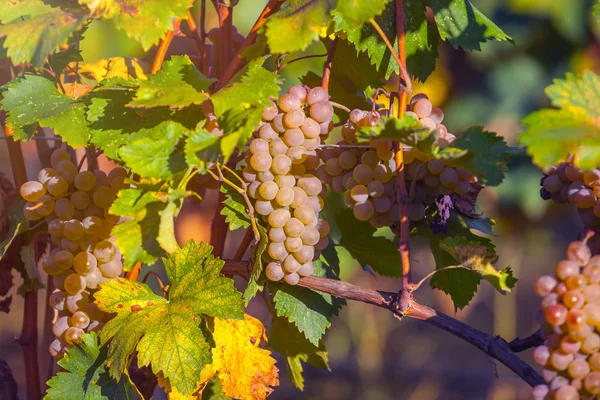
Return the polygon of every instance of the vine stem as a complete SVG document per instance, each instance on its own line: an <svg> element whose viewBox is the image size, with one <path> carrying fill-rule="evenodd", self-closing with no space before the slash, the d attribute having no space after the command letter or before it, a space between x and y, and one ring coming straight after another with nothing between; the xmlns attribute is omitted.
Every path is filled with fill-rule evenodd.
<svg viewBox="0 0 600 400"><path fill-rule="evenodd" d="M173 29L167 32L164 38L161 40L152 64L151 70L151 74L155 74L161 67L166 55L168 49L174 37L180 34L180 25L182 20L178 18L173 23Z"/></svg>
<svg viewBox="0 0 600 400"><path fill-rule="evenodd" d="M138 279L142 266L141 262L134 265L134 266L131 270L126 273L125 278L129 280L135 281Z"/></svg>
<svg viewBox="0 0 600 400"><path fill-rule="evenodd" d="M233 27L233 7L221 0L216 0L214 2L218 17L220 32L220 37L218 51L218 78L224 75L231 60Z"/></svg>
<svg viewBox="0 0 600 400"><path fill-rule="evenodd" d="M328 51L328 55L324 65L322 81L321 85L324 89L328 90L330 77L331 73L332 63L337 43L338 38L336 36L331 43Z"/></svg>
<svg viewBox="0 0 600 400"><path fill-rule="evenodd" d="M299 61L307 59L324 57L328 56L328 52L323 54L318 54L302 56L291 60L284 63L276 67L275 72L278 72L288 65L296 62Z"/></svg>
<svg viewBox="0 0 600 400"><path fill-rule="evenodd" d="M530 366L519 358L511 349L508 342L499 336L493 336L478 330L458 320L420 303L413 299L405 312L400 312L395 303L397 294L360 287L343 281L313 276L300 278L298 286L327 293L339 298L371 304L389 310L397 318L407 317L423 321L429 324L446 331L459 338L468 342L505 365L532 387L541 384L545 383L542 377ZM226 260L222 273L249 277L251 273L250 265L247 261Z"/></svg>
<svg viewBox="0 0 600 400"><path fill-rule="evenodd" d="M258 36L258 31L265 23L269 16L279 10L283 2L280 0L269 0L246 37L242 45L223 74L219 79L214 90L218 90L224 87L233 77L238 72L242 69L245 64L245 58L242 53L255 42Z"/></svg>
<svg viewBox="0 0 600 400"><path fill-rule="evenodd" d="M37 316L38 292L35 290L31 291L27 291L24 296L23 322L20 336L17 338L17 342L22 346L23 356L25 367L25 373L28 398L34 400L40 399L42 395L41 392L39 372L38 349L37 350L38 341ZM5 116L4 112L1 116L4 132L7 137L7 145L9 152L10 162L15 185L18 188L27 182L27 174L23 155L20 144L14 141L12 134L12 128L5 124Z"/></svg>
<svg viewBox="0 0 600 400"><path fill-rule="evenodd" d="M243 238L242 239L234 257L235 260L241 260L249 246L252 244L253 239L255 239L254 233L252 229L248 229L245 233Z"/></svg>

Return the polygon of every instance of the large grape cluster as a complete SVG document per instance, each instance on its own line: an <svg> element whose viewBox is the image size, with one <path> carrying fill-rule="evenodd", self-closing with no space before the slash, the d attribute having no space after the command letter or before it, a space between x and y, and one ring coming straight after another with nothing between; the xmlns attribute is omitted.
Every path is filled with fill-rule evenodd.
<svg viewBox="0 0 600 400"><path fill-rule="evenodd" d="M593 256L585 242L575 241L567 247L567 259L558 262L554 276L544 274L535 282L535 292L543 298L538 316L538 320L546 337L545 343L535 349L533 355L535 362L543 367L543 376L547 384L534 387L533 400L561 400L590 399L600 393L600 255Z"/></svg>
<svg viewBox="0 0 600 400"><path fill-rule="evenodd" d="M323 138L327 137L332 127L333 108L329 101L329 94L322 86L309 89L296 85L264 111L261 124L250 143L243 176L248 185L248 194L254 201L254 209L269 227L269 246L264 256L267 262L266 273L268 279L275 281L283 280L292 285L297 284L301 276L310 276L314 271L313 261L328 244L329 224L317 217L323 206L322 194L325 188L315 173L321 162L317 150Z"/></svg>
<svg viewBox="0 0 600 400"><path fill-rule="evenodd" d="M395 165L392 142L388 140L372 140L367 148L360 148L355 133L364 126L374 126L380 118L380 113L373 111L351 110L348 122L342 128L342 140L337 144L338 148L326 148L321 151L321 157L325 164L317 169L316 175L336 192L346 192L345 204L352 208L356 218L363 221L369 221L376 227L387 226L399 220L399 213L396 200L395 180ZM433 203L440 196L453 194L466 195L471 189L471 183L477 182L477 178L466 171L445 165L443 161L437 160L415 149L404 152L405 174L406 185L409 198L408 215L410 220L419 222L425 215L426 205ZM442 123L444 115L441 109L434 108L425 94L417 94L412 98L406 113L417 119L425 127L431 130L436 130L439 134L436 144L442 147L448 146L455 138Z"/></svg>
<svg viewBox="0 0 600 400"><path fill-rule="evenodd" d="M27 220L34 221L45 219L52 242L52 250L41 262L42 269L52 277L56 289L50 296L49 303L59 314L53 325L53 332L56 338L50 345L49 352L53 357L61 357L67 346L81 341L83 334L100 328L107 317L93 305L93 294L99 284L120 275L122 271L121 255L110 236L111 229L120 219L108 212L119 190L127 186L123 181L128 175L127 171L120 167L111 170L108 175L100 170L79 172L65 149L59 148L51 154L51 168L44 168L38 173L37 180L27 182L20 187L20 194L27 202L23 210Z"/></svg>
<svg viewBox="0 0 600 400"><path fill-rule="evenodd" d="M559 204L572 203L577 206L579 215L582 221L586 227L595 229L600 228L600 169L595 169L584 171L571 163L562 163L557 166L550 169L541 180L542 187L540 191L541 196L545 201L550 199Z"/></svg>

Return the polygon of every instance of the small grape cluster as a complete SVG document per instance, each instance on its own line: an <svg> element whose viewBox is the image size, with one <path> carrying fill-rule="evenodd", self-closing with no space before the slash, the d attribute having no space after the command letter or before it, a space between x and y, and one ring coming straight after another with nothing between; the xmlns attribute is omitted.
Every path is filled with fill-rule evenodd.
<svg viewBox="0 0 600 400"><path fill-rule="evenodd" d="M377 111L351 110L349 120L342 128L342 140L337 144L338 148L326 148L321 151L321 157L325 164L317 169L316 174L322 181L330 185L333 190L339 192L347 192L344 199L346 205L352 209L356 218L363 221L370 221L375 227L388 226L398 221L399 213L396 203L396 192L393 180L395 168L394 154L391 140L373 139L369 144L371 148L360 148L355 133L364 126L374 126L381 117ZM404 152L405 174L406 185L409 197L408 216L411 221L419 221L425 216L426 205L431 204L440 196L453 194L466 195L471 189L471 183L477 182L477 178L472 174L458 168L447 166L442 162L414 149ZM442 123L444 115L441 109L434 108L425 94L417 94L411 100L406 113L412 115L425 127L440 132L436 144L443 147L448 146L455 138Z"/></svg>
<svg viewBox="0 0 600 400"><path fill-rule="evenodd" d="M328 244L329 224L317 217L323 206L322 194L325 188L315 173L321 161L317 150L323 138L327 137L333 126L332 122L333 110L327 90L319 86L308 90L304 86L295 85L275 103L265 109L262 118L262 123L250 142L247 163L242 172L243 178L248 185L248 194L254 201L254 209L268 225L269 246L264 256L267 263L266 276L273 281L285 280L289 284L296 285L301 276L310 276L314 270L313 261Z"/></svg>
<svg viewBox="0 0 600 400"><path fill-rule="evenodd" d="M595 169L584 171L571 163L562 163L557 166L552 168L542 177L540 193L541 197L545 200L551 199L558 204L573 203L577 206L579 216L586 227L595 229L600 228L600 169Z"/></svg>
<svg viewBox="0 0 600 400"><path fill-rule="evenodd" d="M592 256L587 244L582 241L574 241L567 248L567 259L558 262L554 276L544 274L535 282L535 291L542 299L540 309L536 318L541 325L546 338L545 343L534 350L533 356L536 363L543 367L543 376L547 384L534 387L532 396L534 400L557 400L590 399L600 393L600 255Z"/></svg>
<svg viewBox="0 0 600 400"><path fill-rule="evenodd" d="M50 345L49 352L53 357L61 357L67 346L81 341L83 333L99 329L107 317L93 305L93 294L99 284L119 276L123 271L120 251L110 237L111 228L119 222L119 217L110 214L108 210L116 197L116 193L127 186L124 182L129 173L122 167L115 168L107 175L101 170L79 172L66 149L59 148L51 154L51 168L44 168L38 173L37 180L24 183L20 189L20 194L27 202L24 208L25 217L30 221L46 220L53 249L41 262L42 269L52 277L56 290L50 295L49 303L59 314L53 325L53 332L56 338Z"/></svg>

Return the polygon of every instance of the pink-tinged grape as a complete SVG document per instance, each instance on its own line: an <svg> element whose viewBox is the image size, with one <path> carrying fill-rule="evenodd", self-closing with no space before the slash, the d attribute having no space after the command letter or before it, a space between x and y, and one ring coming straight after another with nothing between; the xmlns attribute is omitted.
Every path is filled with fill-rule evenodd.
<svg viewBox="0 0 600 400"><path fill-rule="evenodd" d="M431 131L435 130L437 125L436 124L431 118L425 117L426 118L421 118L419 121L422 126L430 131ZM443 138L437 138L439 139L435 142L438 146L443 147L447 146L449 143Z"/></svg>
<svg viewBox="0 0 600 400"><path fill-rule="evenodd" d="M276 196L279 189L276 183L272 181L262 182L261 184L258 191L260 196L265 200L271 200L275 199Z"/></svg>
<svg viewBox="0 0 600 400"><path fill-rule="evenodd" d="M309 246L313 246L319 241L321 237L318 230L313 227L307 226L304 231L301 237L302 241L303 244Z"/></svg>
<svg viewBox="0 0 600 400"><path fill-rule="evenodd" d="M251 167L257 171L261 172L262 171L267 171L271 167L272 159L271 154L263 152L261 153L257 153L252 155L250 159L250 163Z"/></svg>
<svg viewBox="0 0 600 400"><path fill-rule="evenodd" d="M258 138L251 140L249 148L250 152L254 154L259 153L268 153L269 151L269 142L266 140Z"/></svg>
<svg viewBox="0 0 600 400"><path fill-rule="evenodd" d="M287 146L291 147L303 145L302 144L305 138L303 133L301 129L297 128L292 128L294 129L288 129L284 132L283 136L283 140Z"/></svg>
<svg viewBox="0 0 600 400"><path fill-rule="evenodd" d="M289 148L284 142L281 138L278 137L274 139L269 143L269 151L270 155L274 157L278 155L285 155L287 152Z"/></svg>
<svg viewBox="0 0 600 400"><path fill-rule="evenodd" d="M352 173L353 179L359 184L366 185L373 180L373 172L372 168L364 164L360 164L355 167Z"/></svg>
<svg viewBox="0 0 600 400"><path fill-rule="evenodd" d="M594 333L591 333L586 337L582 344L581 351L582 353L587 354L592 354L598 352L599 349L600 351L600 336Z"/></svg>
<svg viewBox="0 0 600 400"><path fill-rule="evenodd" d="M301 146L307 150L307 152L313 151L319 148L321 141L319 138L309 139L305 138ZM315 170L316 167L311 168Z"/></svg>
<svg viewBox="0 0 600 400"><path fill-rule="evenodd" d="M303 111L299 109L295 109L286 113L283 118L284 125L288 128L298 128L304 123L305 115Z"/></svg>
<svg viewBox="0 0 600 400"><path fill-rule="evenodd" d="M319 167L320 163L321 160L319 155L316 150L309 150L307 149L307 155L304 164L307 170L315 170ZM305 142L302 146L306 148L304 144L306 144L306 139ZM313 139L317 141L319 140L317 139Z"/></svg>
<svg viewBox="0 0 600 400"><path fill-rule="evenodd" d="M85 312L81 311L77 311L71 316L70 321L70 326L81 329L84 329L88 327L90 323L90 319L89 317Z"/></svg>
<svg viewBox="0 0 600 400"><path fill-rule="evenodd" d="M283 270L286 274L290 274L296 272L301 266L301 264L296 260L294 256L290 254L285 259L282 264L282 268Z"/></svg>
<svg viewBox="0 0 600 400"><path fill-rule="evenodd" d="M283 209L277 209L270 213L268 217L268 222L271 227L279 228L284 227L291 217L290 211Z"/></svg>
<svg viewBox="0 0 600 400"><path fill-rule="evenodd" d="M440 108L434 107L433 107L429 116L436 124L441 124L444 118L444 113Z"/></svg>
<svg viewBox="0 0 600 400"><path fill-rule="evenodd" d="M267 171L262 171L257 173L257 177L260 182L274 181L275 176L274 175L270 170L265 170Z"/></svg>
<svg viewBox="0 0 600 400"><path fill-rule="evenodd" d="M300 277L295 271L294 273L288 274L285 275L284 278L283 278L285 282L291 285L297 285L298 281L299 282Z"/></svg>
<svg viewBox="0 0 600 400"><path fill-rule="evenodd" d="M55 254L54 252L53 261L55 266L61 270L65 270L72 266L74 257L72 253L68 251L64 250L58 250Z"/></svg>
<svg viewBox="0 0 600 400"><path fill-rule="evenodd" d="M65 332L69 327L69 317L66 316L62 316L57 319L54 323L52 327L52 331L55 337L59 338L62 337Z"/></svg>
<svg viewBox="0 0 600 400"><path fill-rule="evenodd" d="M535 283L534 288L537 295L541 297L544 297L550 294L557 284L557 280L553 277L549 275L543 275L539 277Z"/></svg>
<svg viewBox="0 0 600 400"><path fill-rule="evenodd" d="M65 345L61 340L57 339L56 339L51 342L51 343L48 350L50 355L54 358L62 358L62 357L66 351L66 349Z"/></svg>
<svg viewBox="0 0 600 400"><path fill-rule="evenodd" d="M24 205L23 210L24 218L30 221L35 221L39 220L43 218L43 216L36 211L40 208L34 209L33 208L37 205L34 203L28 202Z"/></svg>
<svg viewBox="0 0 600 400"><path fill-rule="evenodd" d="M280 263L274 262L272 262L266 265L265 273L268 279L272 281L279 281L284 278L284 273Z"/></svg>
<svg viewBox="0 0 600 400"><path fill-rule="evenodd" d="M268 234L269 240L272 242L283 242L287 237L283 228L270 228Z"/></svg>
<svg viewBox="0 0 600 400"><path fill-rule="evenodd" d="M325 170L329 175L333 176L337 176L343 173L343 169L339 163L339 159L335 157L328 159L325 163Z"/></svg>
<svg viewBox="0 0 600 400"><path fill-rule="evenodd" d="M321 132L319 123L312 119L313 118L305 117L300 127L303 133L306 138L318 138Z"/></svg>
<svg viewBox="0 0 600 400"><path fill-rule="evenodd" d="M557 265L556 271L556 275L559 279L563 281L567 279L568 277L573 276L579 274L580 270L580 263L575 261L567 260L561 260Z"/></svg>
<svg viewBox="0 0 600 400"><path fill-rule="evenodd" d="M94 248L93 253L99 263L106 263L112 259L115 255L117 251L114 244L107 240L99 241Z"/></svg>
<svg viewBox="0 0 600 400"><path fill-rule="evenodd" d="M287 251L291 253L296 252L301 248L303 243L301 238L299 237L288 237L284 242L285 247Z"/></svg>
<svg viewBox="0 0 600 400"><path fill-rule="evenodd" d="M301 101L298 98L291 94L285 94L279 98L278 103L279 108L284 112L289 112L296 109L299 109L301 105Z"/></svg>
<svg viewBox="0 0 600 400"><path fill-rule="evenodd" d="M55 290L49 297L48 300L48 304L54 309L60 311L64 311L66 307L65 304L65 300L67 296L67 293L63 291L59 290Z"/></svg>
<svg viewBox="0 0 600 400"><path fill-rule="evenodd" d="M303 86L299 85L293 85L288 89L288 93L293 96L299 99L301 103L305 102L307 98L307 91Z"/></svg>
<svg viewBox="0 0 600 400"><path fill-rule="evenodd" d="M75 210L73 203L69 199L65 198L60 198L55 201L54 206L54 212L58 218L63 221L67 221L73 218ZM39 211L41 209L38 209L38 213Z"/></svg>
<svg viewBox="0 0 600 400"><path fill-rule="evenodd" d="M377 152L373 150L370 150L362 154L361 159L361 163L367 165L371 168L373 168L379 164L380 160L378 156L377 157Z"/></svg>
<svg viewBox="0 0 600 400"><path fill-rule="evenodd" d="M367 189L369 196L373 198L377 198L383 195L384 193L385 187L384 189L384 184L379 181L375 180L370 182L367 186Z"/></svg>
<svg viewBox="0 0 600 400"><path fill-rule="evenodd" d="M294 211L294 217L298 219L303 225L310 225L316 218L315 212L314 211L312 207L308 205L298 206Z"/></svg>
<svg viewBox="0 0 600 400"><path fill-rule="evenodd" d="M258 137L264 140L272 140L278 138L278 132L273 128L272 124L266 123L261 126L258 131Z"/></svg>
<svg viewBox="0 0 600 400"><path fill-rule="evenodd" d="M283 133L286 129L283 123L283 118L284 114L279 112L273 120L271 124L272 127L274 131L279 133Z"/></svg>
<svg viewBox="0 0 600 400"><path fill-rule="evenodd" d="M294 190L290 187L283 187L279 189L275 198L276 203L280 206L285 207L290 206L292 203L294 199L295 194Z"/></svg>
<svg viewBox="0 0 600 400"><path fill-rule="evenodd" d="M286 258L289 254L285 247L285 246L283 242L271 242L268 247L267 250L269 256L275 260L279 260L280 261Z"/></svg>
<svg viewBox="0 0 600 400"><path fill-rule="evenodd" d="M532 400L545 400L549 392L549 389L547 385L545 385L541 384L534 387L532 393Z"/></svg>
<svg viewBox="0 0 600 400"><path fill-rule="evenodd" d="M586 391L593 395L598 394L600 394L600 372L592 372L586 376L583 381L583 385Z"/></svg>
<svg viewBox="0 0 600 400"><path fill-rule="evenodd" d="M333 191L337 192L341 192L345 191L345 188L343 182L344 181L343 176L334 176L331 182L331 187Z"/></svg>
<svg viewBox="0 0 600 400"><path fill-rule="evenodd" d="M587 358L588 364L592 371L599 371L600 369L600 353L595 353L591 355L590 355L588 359Z"/></svg>
<svg viewBox="0 0 600 400"><path fill-rule="evenodd" d="M315 247L303 245L297 252L293 253L293 254L296 259L300 264L304 264L312 261L315 255L314 248Z"/></svg>
<svg viewBox="0 0 600 400"><path fill-rule="evenodd" d="M73 253L77 251L79 247L78 242L79 241L72 241L68 239L64 238L63 238L61 239L60 240L60 247L65 250L67 250Z"/></svg>
<svg viewBox="0 0 600 400"><path fill-rule="evenodd" d="M589 263L581 272L584 277L591 283L596 283L600 282L600 266ZM596 256L595 256L591 259L593 260Z"/></svg>
<svg viewBox="0 0 600 400"><path fill-rule="evenodd" d="M586 186L591 187L598 186L600 183L600 169L594 169L586 171L583 175L583 181Z"/></svg>
<svg viewBox="0 0 600 400"><path fill-rule="evenodd" d="M567 326L570 332L571 331L581 330L586 327L587 318L583 311L576 309L568 311L566 319Z"/></svg>
<svg viewBox="0 0 600 400"><path fill-rule="evenodd" d="M306 175L297 180L297 186L306 192L307 196L315 196L319 194L322 190L322 183L318 178L313 175Z"/></svg>
<svg viewBox="0 0 600 400"><path fill-rule="evenodd" d="M577 192L574 197L574 203L580 208L591 208L596 204L596 199L593 193L590 189L585 188Z"/></svg>
<svg viewBox="0 0 600 400"><path fill-rule="evenodd" d="M581 342L577 340L575 340L567 336L563 337L560 343L560 349L563 353L568 354L572 354L576 353L580 350L581 346Z"/></svg>
<svg viewBox="0 0 600 400"><path fill-rule="evenodd" d="M573 354L564 354L558 351L554 351L550 356L549 363L555 370L560 371L564 371L568 366L574 358Z"/></svg>
<svg viewBox="0 0 600 400"><path fill-rule="evenodd" d="M561 178L557 175L552 175L545 178L543 184L544 189L551 193L555 193L560 192L564 185L564 183Z"/></svg>
<svg viewBox="0 0 600 400"><path fill-rule="evenodd" d="M296 272L299 276L303 277L310 276L314 273L314 264L310 261L301 265L301 266Z"/></svg>
<svg viewBox="0 0 600 400"><path fill-rule="evenodd" d="M546 320L550 325L554 326L558 326L563 324L566 320L568 309L561 304L555 304L546 308L545 313Z"/></svg>
<svg viewBox="0 0 600 400"><path fill-rule="evenodd" d="M447 187L451 187L455 186L458 182L459 178L457 173L455 169L453 168L444 168L444 169L440 174L439 179L440 177L440 182L443 186Z"/></svg>
<svg viewBox="0 0 600 400"><path fill-rule="evenodd" d="M312 119L319 123L324 123L330 121L333 115L333 107L329 101L318 101L320 102L313 103L309 109L309 113Z"/></svg>
<svg viewBox="0 0 600 400"><path fill-rule="evenodd" d="M319 213L323 208L324 204L322 199L318 196L309 196L307 199L307 205L313 208L314 213Z"/></svg>
<svg viewBox="0 0 600 400"><path fill-rule="evenodd" d="M50 179L50 178L58 176L58 172L54 169L52 168L43 168L43 169L39 171L37 177L37 181L43 185L45 185Z"/></svg>
<svg viewBox="0 0 600 400"><path fill-rule="evenodd" d="M318 102L322 101L326 101L329 99L329 95L326 89L325 89L321 87L315 87L311 89L310 89L306 98L306 102L310 105L312 105Z"/></svg>
<svg viewBox="0 0 600 400"><path fill-rule="evenodd" d="M580 308L584 305L585 300L583 294L578 290L570 290L565 293L562 300L564 305L571 309Z"/></svg>
<svg viewBox="0 0 600 400"><path fill-rule="evenodd" d="M91 203L91 199L88 193L81 191L77 191L73 193L72 193L70 197L70 199L75 209L80 210L84 210L89 207Z"/></svg>
<svg viewBox="0 0 600 400"><path fill-rule="evenodd" d="M283 154L278 154L273 157L272 165L271 168L274 173L280 175L284 175L290 172L292 164L292 160L287 155Z"/></svg>
<svg viewBox="0 0 600 400"><path fill-rule="evenodd" d="M113 191L107 186L98 186L94 191L92 197L94 204L103 209L111 206L114 201L116 197Z"/></svg>
<svg viewBox="0 0 600 400"><path fill-rule="evenodd" d="M78 174L78 170L76 165L69 160L62 160L57 164L56 169L60 176L64 178L69 184L73 183L75 178Z"/></svg>
<svg viewBox="0 0 600 400"><path fill-rule="evenodd" d="M290 207L295 208L297 208L301 206L306 205L308 200L308 196L304 190L302 188L298 187L294 187L293 189L294 193L294 198L291 204L290 203Z"/></svg>
<svg viewBox="0 0 600 400"><path fill-rule="evenodd" d="M91 271L91 272L84 276L87 288L93 290L97 289L99 284L100 284L107 281L108 279L103 276L101 272L98 268L97 268Z"/></svg>
<svg viewBox="0 0 600 400"><path fill-rule="evenodd" d="M75 219L71 219L63 223L65 224L63 226L64 236L69 240L74 241L78 241L84 234L84 229L83 225L79 220Z"/></svg>
<svg viewBox="0 0 600 400"><path fill-rule="evenodd" d="M50 163L53 168L56 168L60 161L67 160L71 160L69 153L66 149L58 148L51 153L50 158Z"/></svg>
<svg viewBox="0 0 600 400"><path fill-rule="evenodd" d="M346 170L349 170L356 166L358 159L356 155L352 152L350 151L343 151L340 155L338 159L338 164L339 162L340 167Z"/></svg>
<svg viewBox="0 0 600 400"><path fill-rule="evenodd" d="M71 345L82 342L83 340L83 335L85 332L81 329L75 327L71 327L66 330L64 334L64 338L67 343Z"/></svg>
<svg viewBox="0 0 600 400"><path fill-rule="evenodd" d="M118 276L122 273L123 269L122 263L120 257L116 257L106 263L102 263L98 265L98 267L102 273L103 276L107 278L114 278Z"/></svg>
<svg viewBox="0 0 600 400"><path fill-rule="evenodd" d="M583 294L587 303L598 304L600 304L600 285L596 284L590 284L590 285L583 288ZM600 322L600 319L596 319L593 321L597 322Z"/></svg>
<svg viewBox="0 0 600 400"><path fill-rule="evenodd" d="M367 221L373 216L374 212L374 207L372 202L367 200L367 201L356 203L353 208L354 217L361 221Z"/></svg>
<svg viewBox="0 0 600 400"><path fill-rule="evenodd" d="M547 346L543 345L535 348L533 354L533 358L536 363L537 364L541 366L545 366L550 358L550 354L551 354L550 350Z"/></svg>
<svg viewBox="0 0 600 400"><path fill-rule="evenodd" d="M568 372L570 376L574 379L583 379L591 371L587 361L583 359L576 359L571 362L568 367Z"/></svg>
<svg viewBox="0 0 600 400"><path fill-rule="evenodd" d="M325 167L324 165L320 165L315 171L314 173L317 178L324 184L330 184L332 181L332 177L326 172Z"/></svg>
<svg viewBox="0 0 600 400"><path fill-rule="evenodd" d="M316 224L314 228L317 229L321 238L327 236L330 232L330 226L328 222L322 219L318 219Z"/></svg>
<svg viewBox="0 0 600 400"><path fill-rule="evenodd" d="M428 117L431 113L433 108L431 102L427 99L420 99L413 104L413 112L416 113L419 118L423 118Z"/></svg>
<svg viewBox="0 0 600 400"><path fill-rule="evenodd" d="M50 178L45 185L48 192L53 196L58 196L62 195L66 193L68 189L68 183L65 179L60 176L56 176Z"/></svg>
<svg viewBox="0 0 600 400"><path fill-rule="evenodd" d="M274 211L273 205L272 205L271 201L263 200L258 200L257 202L256 200L254 207L256 212L260 215L267 216Z"/></svg>
<svg viewBox="0 0 600 400"><path fill-rule="evenodd" d="M284 227L285 234L289 237L296 238L301 236L305 228L305 226L299 219L292 217L287 222Z"/></svg>
<svg viewBox="0 0 600 400"><path fill-rule="evenodd" d="M272 121L275 116L276 116L278 112L276 104L271 100L269 100L270 105L269 107L265 107L261 118L262 118L263 121Z"/></svg>
<svg viewBox="0 0 600 400"><path fill-rule="evenodd" d="M571 164L567 164L564 169L564 174L568 180L572 182L581 181L583 178L583 174L582 170L578 168Z"/></svg>
<svg viewBox="0 0 600 400"><path fill-rule="evenodd" d="M254 182L257 178L257 171L252 168L252 167L248 165L243 168L242 173L242 178L243 178L245 182Z"/></svg>
<svg viewBox="0 0 600 400"><path fill-rule="evenodd" d="M586 265L590 260L591 258L591 251L587 244L581 241L575 241L570 243L566 252L568 260L577 261L582 265Z"/></svg>
<svg viewBox="0 0 600 400"><path fill-rule="evenodd" d="M74 273L69 275L65 278L64 285L65 291L71 295L74 295L83 291L86 287L86 283L84 277L78 274Z"/></svg>
<svg viewBox="0 0 600 400"><path fill-rule="evenodd" d="M82 251L75 256L73 260L73 267L76 272L81 275L86 275L90 272L97 267L98 263L96 258L91 253L86 251Z"/></svg>
<svg viewBox="0 0 600 400"><path fill-rule="evenodd" d="M295 147L290 147L286 153L287 156L291 161L293 165L290 171L293 175L299 175L299 173L293 171L298 168L299 164L303 163L307 157L307 151L305 147L299 146L293 146Z"/></svg>
<svg viewBox="0 0 600 400"><path fill-rule="evenodd" d="M42 183L35 181L29 181L25 183L20 187L20 194L26 201L34 203L38 201L42 196L46 194L46 189Z"/></svg>
<svg viewBox="0 0 600 400"><path fill-rule="evenodd" d="M575 197L579 192L581 190L586 189L586 188L581 181L577 181L579 182L573 182L567 186L567 197L569 202L573 202L575 201Z"/></svg>
<svg viewBox="0 0 600 400"><path fill-rule="evenodd" d="M576 388L570 385L566 385L561 387L554 393L554 399L557 400L579 400L580 398L578 391Z"/></svg>
<svg viewBox="0 0 600 400"><path fill-rule="evenodd" d="M321 238L315 245L315 250L317 251L321 251L327 248L329 244L329 238L327 237L323 237L325 238Z"/></svg>

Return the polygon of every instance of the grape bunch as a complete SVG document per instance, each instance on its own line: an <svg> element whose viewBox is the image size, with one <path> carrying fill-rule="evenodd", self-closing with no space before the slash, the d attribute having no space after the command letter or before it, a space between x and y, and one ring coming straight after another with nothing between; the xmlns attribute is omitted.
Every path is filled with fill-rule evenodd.
<svg viewBox="0 0 600 400"><path fill-rule="evenodd" d="M535 291L542 299L541 306L536 318L541 325L546 338L545 343L534 350L533 356L536 363L543 367L543 376L547 384L534 387L532 399L537 400L556 400L591 399L600 393L600 255L592 256L587 244L582 241L574 241L567 248L567 259L558 262L554 276L544 274L535 282Z"/></svg>
<svg viewBox="0 0 600 400"><path fill-rule="evenodd" d="M381 117L377 111L351 110L348 122L342 128L342 140L337 144L339 148L328 148L321 150L321 158L326 163L317 169L316 174L322 181L330 185L333 191L345 192L345 204L352 209L357 219L371 222L375 227L388 226L398 221L399 216L394 179L395 169L394 153L391 141L382 139L371 140L368 148L360 148L355 133L364 126L374 126ZM410 221L420 221L425 215L426 205L431 204L440 196L453 194L466 195L471 189L471 183L477 182L477 178L472 174L460 169L447 166L442 162L414 149L404 152L405 174L406 185L409 198L408 213ZM434 108L425 94L417 94L412 98L406 113L412 115L425 127L439 133L436 144L443 147L448 146L455 138L442 123L444 113L438 108Z"/></svg>
<svg viewBox="0 0 600 400"><path fill-rule="evenodd" d="M333 127L332 121L333 111L327 90L321 87L307 89L302 86L296 85L263 111L262 123L251 140L245 166L242 172L243 178L248 185L248 194L253 200L255 211L268 226L269 246L264 256L267 263L266 276L273 281L285 280L288 284L296 285L301 276L310 276L314 271L313 261L328 244L329 225L317 216L323 206L322 195L325 189L315 172L321 162L317 148Z"/></svg>
<svg viewBox="0 0 600 400"><path fill-rule="evenodd" d="M20 194L27 202L24 208L25 218L30 221L45 220L51 239L52 251L40 261L43 270L53 277L53 282L56 289L50 296L49 303L59 314L53 326L53 332L56 338L50 345L49 352L53 357L61 357L67 346L81 341L83 333L99 329L107 318L93 303L93 295L100 284L121 275L122 270L121 254L110 236L111 228L119 222L119 217L110 214L108 210L116 197L116 193L127 186L124 181L128 174L124 168L118 167L106 174L100 170L79 172L66 149L59 148L51 154L51 168L44 168L37 174L37 180L26 182L20 187Z"/></svg>
<svg viewBox="0 0 600 400"><path fill-rule="evenodd" d="M594 229L600 228L600 169L594 169L585 171L571 163L567 162L551 168L543 177L542 176L540 194L545 201L551 199L558 204L573 203L577 206L579 216L586 227Z"/></svg>

